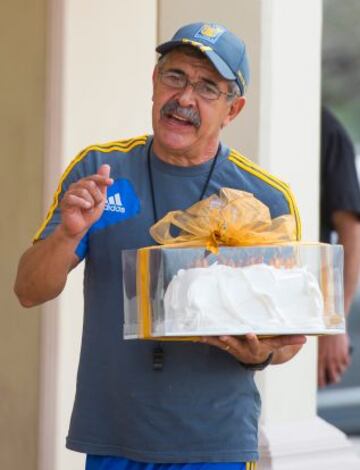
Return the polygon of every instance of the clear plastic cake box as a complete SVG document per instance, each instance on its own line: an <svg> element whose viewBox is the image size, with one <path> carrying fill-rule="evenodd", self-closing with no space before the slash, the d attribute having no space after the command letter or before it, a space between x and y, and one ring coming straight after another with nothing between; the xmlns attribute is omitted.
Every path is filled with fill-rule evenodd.
<svg viewBox="0 0 360 470"><path fill-rule="evenodd" d="M170 248L163 246L123 251L124 321L124 339L177 339L190 340L202 335L243 335L251 331L261 335L302 334L313 335L336 334L345 332L343 300L343 250L341 245L291 243L252 247L220 247L217 254L210 253L202 247L194 248Z"/></svg>

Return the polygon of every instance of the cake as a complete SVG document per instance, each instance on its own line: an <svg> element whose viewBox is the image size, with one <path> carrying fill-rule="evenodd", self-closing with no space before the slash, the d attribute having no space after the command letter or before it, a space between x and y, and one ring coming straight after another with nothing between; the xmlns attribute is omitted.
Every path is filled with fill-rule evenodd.
<svg viewBox="0 0 360 470"><path fill-rule="evenodd" d="M241 334L251 331L268 334L324 331L326 327L323 316L324 306L323 296L316 277L305 267L280 268L262 263L243 267L234 267L215 263L207 267L195 267L179 270L169 283L164 295L165 331L171 335L198 334Z"/></svg>

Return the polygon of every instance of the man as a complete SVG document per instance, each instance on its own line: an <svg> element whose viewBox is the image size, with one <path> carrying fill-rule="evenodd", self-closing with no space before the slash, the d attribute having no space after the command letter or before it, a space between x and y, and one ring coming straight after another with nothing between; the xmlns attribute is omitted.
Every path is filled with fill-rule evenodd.
<svg viewBox="0 0 360 470"><path fill-rule="evenodd" d="M231 187L251 192L268 206L273 217L288 213L294 214L299 238L300 228L296 206L287 186L220 142L220 131L237 116L245 104L244 96L249 74L245 44L221 25L198 23L182 27L172 39L156 48L161 55L153 74L153 135L86 148L70 165L63 176L46 220L35 237L36 243L23 256L20 262L15 290L22 304L29 307L56 297L64 288L68 274L84 257L86 261L84 285L85 305L83 340L78 375L77 390L67 443L68 448L88 454L86 470L99 470L149 466L192 465L250 468L257 457L257 429L260 405L259 395L253 380L254 371L272 363L282 363L293 357L305 341L303 336L285 336L259 340L253 333L243 337L205 337L198 343L171 342L159 347L148 341L123 341L121 250L155 244L149 234L149 227L170 210L186 208L224 187Z"/></svg>
<svg viewBox="0 0 360 470"><path fill-rule="evenodd" d="M355 152L351 141L347 133L341 124L329 110L323 107L321 125L321 218L320 223L321 231L320 240L327 243L331 243L331 233L336 232L338 236L338 242L344 246L344 299L345 315L349 313L352 299L355 293L359 277L360 263L360 191L355 162ZM348 333L340 335L319 337L318 368L318 383L320 387L339 382L342 375L350 364L349 343Z"/></svg>

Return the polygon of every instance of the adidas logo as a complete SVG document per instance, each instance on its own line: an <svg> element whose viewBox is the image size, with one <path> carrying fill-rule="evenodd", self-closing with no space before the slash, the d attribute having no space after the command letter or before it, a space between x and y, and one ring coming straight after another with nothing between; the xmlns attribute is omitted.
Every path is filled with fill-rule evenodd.
<svg viewBox="0 0 360 470"><path fill-rule="evenodd" d="M112 196L109 196L105 204L104 210L107 211L114 212L125 213L125 208L122 203L120 195L120 193L117 193Z"/></svg>

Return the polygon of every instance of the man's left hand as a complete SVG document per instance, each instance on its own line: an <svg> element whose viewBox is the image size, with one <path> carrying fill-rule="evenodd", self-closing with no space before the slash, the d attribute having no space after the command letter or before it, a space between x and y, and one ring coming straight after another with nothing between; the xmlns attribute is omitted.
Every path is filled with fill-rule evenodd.
<svg viewBox="0 0 360 470"><path fill-rule="evenodd" d="M222 336L218 337L212 336L206 336L202 337L201 341L208 344L215 346L227 352L243 363L250 365L260 364L266 361L271 353L273 353L272 364L279 364L285 362L293 357L301 348L306 341L306 337L302 335L288 335L259 338L253 332L240 337L228 336Z"/></svg>

